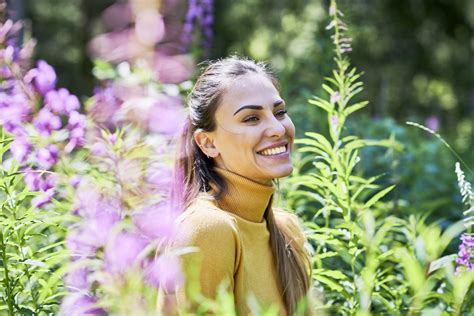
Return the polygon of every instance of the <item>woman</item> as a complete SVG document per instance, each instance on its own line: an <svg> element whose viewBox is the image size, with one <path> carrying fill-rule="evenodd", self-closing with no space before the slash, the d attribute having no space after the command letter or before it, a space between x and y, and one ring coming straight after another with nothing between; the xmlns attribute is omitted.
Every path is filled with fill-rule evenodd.
<svg viewBox="0 0 474 316"><path fill-rule="evenodd" d="M276 79L264 64L237 57L229 57L209 65L197 81L189 97L189 115L180 141L176 172L175 198L183 202L184 211L178 221L180 232L175 244L179 246L194 246L199 250L182 256L182 264L188 278L186 284L191 284L192 268L198 266L197 281L200 286L201 293L213 299L220 284L225 284L233 293L237 311L241 315L249 315L248 300L252 297L264 305L277 305L280 315L291 315L295 310L297 304L306 294L310 285L309 260L304 248L304 237L295 215L272 208L272 198L275 191L272 180L290 175L292 171L291 153L295 134L295 128L285 109L286 105L279 93ZM184 286L176 292L178 307L182 308L190 303Z"/></svg>

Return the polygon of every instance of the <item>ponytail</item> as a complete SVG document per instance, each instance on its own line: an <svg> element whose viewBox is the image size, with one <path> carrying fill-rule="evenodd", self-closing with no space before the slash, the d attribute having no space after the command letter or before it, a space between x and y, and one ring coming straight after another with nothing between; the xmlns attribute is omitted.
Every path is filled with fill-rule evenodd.
<svg viewBox="0 0 474 316"><path fill-rule="evenodd" d="M294 235L294 231L288 230L288 223L276 222L271 205L273 204L271 200L265 213L265 217L270 234L270 242L276 266L277 271L282 289L283 300L287 309L288 315L293 315L295 312L299 303L304 299L310 287L311 269L311 265L309 257L302 244L293 241Z"/></svg>

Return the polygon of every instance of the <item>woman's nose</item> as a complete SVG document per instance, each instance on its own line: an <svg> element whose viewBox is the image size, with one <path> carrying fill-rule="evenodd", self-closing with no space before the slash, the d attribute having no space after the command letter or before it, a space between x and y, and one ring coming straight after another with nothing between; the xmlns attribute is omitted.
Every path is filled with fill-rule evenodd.
<svg viewBox="0 0 474 316"><path fill-rule="evenodd" d="M265 136L270 137L280 137L284 135L286 130L286 129L282 122L276 118L274 117L270 119L269 120L265 133Z"/></svg>

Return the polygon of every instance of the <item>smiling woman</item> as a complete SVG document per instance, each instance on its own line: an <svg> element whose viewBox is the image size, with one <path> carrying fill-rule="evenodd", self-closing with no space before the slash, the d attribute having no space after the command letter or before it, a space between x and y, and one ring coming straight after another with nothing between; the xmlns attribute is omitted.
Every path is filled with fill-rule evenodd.
<svg viewBox="0 0 474 316"><path fill-rule="evenodd" d="M184 211L178 220L179 232L174 242L175 247L195 246L198 251L182 255L182 264L188 281L183 286L160 297L160 307L176 305L178 309L194 309L186 287L192 283L192 269L199 264L197 279L202 293L209 298L215 298L219 284L225 284L234 296L236 310L240 316L250 314L249 299L256 299L261 305L277 307L280 315L292 315L297 305L307 294L310 281L310 269L308 256L304 249L305 238L295 215L272 207L272 201L275 190L272 180L290 175L293 169L290 154L293 149L295 128L285 109L285 103L279 93L277 80L264 64L237 57L230 57L210 64L199 78L189 97L189 113L180 141L175 174L175 186L173 190L173 198Z"/></svg>

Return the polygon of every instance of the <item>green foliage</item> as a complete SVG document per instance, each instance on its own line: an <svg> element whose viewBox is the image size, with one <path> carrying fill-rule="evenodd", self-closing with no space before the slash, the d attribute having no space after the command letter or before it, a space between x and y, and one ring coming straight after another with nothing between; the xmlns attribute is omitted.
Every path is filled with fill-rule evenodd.
<svg viewBox="0 0 474 316"><path fill-rule="evenodd" d="M12 139L1 130L0 135L0 273L0 314L15 315L31 315L50 314L57 311L60 300L64 293L64 288L61 280L54 277L54 273L67 257L64 245L65 228L61 225L65 219L63 215L63 209L55 203L48 208L34 208L30 202L32 197L38 194L29 191L23 181L23 174L14 160L3 161L8 156L7 152Z"/></svg>
<svg viewBox="0 0 474 316"><path fill-rule="evenodd" d="M363 90L360 76L344 54L350 46L344 36L345 25L341 20L341 15L333 0L330 8L332 21L327 28L334 28L335 59L336 68L322 87L328 97L314 97L308 102L320 108L326 113L328 128L326 135L314 132L306 133L306 137L298 140L301 157L296 175L287 182L288 207L297 210L306 221L307 233L313 253L313 277L316 285L324 293L326 304L317 309L348 315L392 314L397 315L416 315L420 313L446 313L458 315L473 311L469 304L468 292L474 281L474 271L464 272L462 276L454 275L453 261L456 255L442 257L451 241L465 229L461 221L442 231L438 222L427 223L425 215L398 216L391 212L393 185L383 186L379 184L382 174L365 178L363 169L357 167L360 160L359 152L373 145L399 151L403 148L393 137L383 140L367 140L347 133L345 125L348 116L368 105L366 101L354 101L355 96Z"/></svg>

